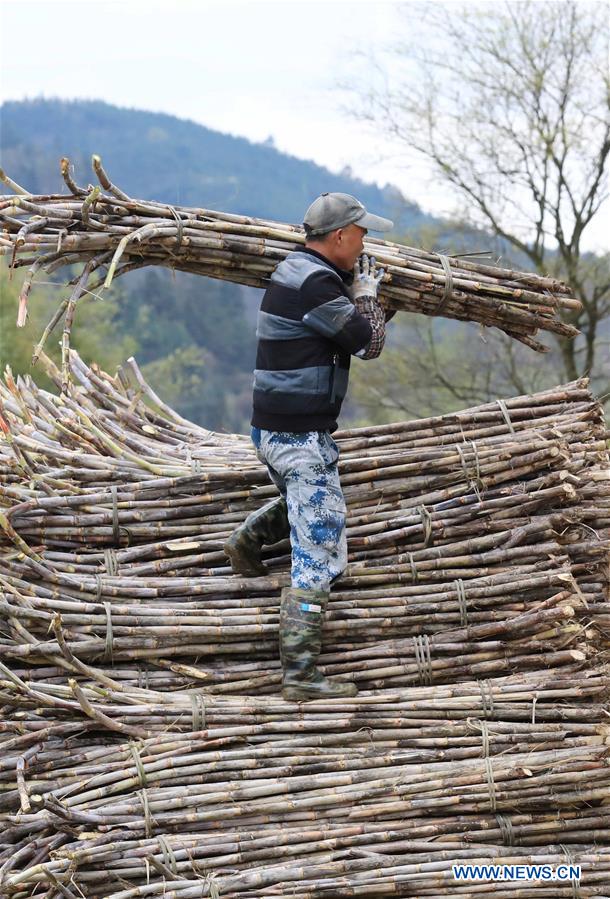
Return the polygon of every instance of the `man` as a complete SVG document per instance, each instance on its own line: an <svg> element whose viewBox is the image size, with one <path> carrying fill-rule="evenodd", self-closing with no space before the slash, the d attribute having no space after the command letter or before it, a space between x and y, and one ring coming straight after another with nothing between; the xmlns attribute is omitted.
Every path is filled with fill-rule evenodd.
<svg viewBox="0 0 610 899"><path fill-rule="evenodd" d="M280 613L280 651L283 673L282 696L292 700L355 696L356 685L325 678L315 665L321 650L321 626L332 582L347 566L346 507L338 476L338 448L332 437L347 388L351 354L367 360L378 356L383 348L387 315L376 298L383 271L362 254L366 230L389 231L394 223L369 213L357 199L344 193L324 193L313 202L304 216L305 247L298 247L278 265L263 298L257 324L258 345L253 398L252 441L282 496L251 514L224 545L235 573L249 577L268 573L261 561L261 549L290 535L292 555L291 586L282 590Z"/></svg>

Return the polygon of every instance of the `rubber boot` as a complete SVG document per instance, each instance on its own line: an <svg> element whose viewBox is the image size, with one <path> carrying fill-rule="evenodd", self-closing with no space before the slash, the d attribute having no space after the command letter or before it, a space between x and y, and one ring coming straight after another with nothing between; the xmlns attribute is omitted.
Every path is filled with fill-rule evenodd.
<svg viewBox="0 0 610 899"><path fill-rule="evenodd" d="M233 573L242 576L250 577L267 575L268 571L260 559L263 545L276 543L290 535L286 499L279 497L257 510L249 514L245 521L236 529L223 546L224 551L230 559Z"/></svg>
<svg viewBox="0 0 610 899"><path fill-rule="evenodd" d="M329 598L329 592L288 587L282 590L280 613L280 655L283 672L282 696L285 700L302 701L336 697L354 697L358 692L355 684L327 678L317 669L316 663L321 651L321 636L322 620Z"/></svg>

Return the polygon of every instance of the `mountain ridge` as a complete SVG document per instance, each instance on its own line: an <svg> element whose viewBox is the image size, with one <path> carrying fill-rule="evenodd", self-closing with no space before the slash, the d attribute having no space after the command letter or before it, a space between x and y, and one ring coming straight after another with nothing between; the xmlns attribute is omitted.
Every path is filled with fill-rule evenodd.
<svg viewBox="0 0 610 899"><path fill-rule="evenodd" d="M59 159L66 155L71 161L76 182L85 183L92 178L90 158L95 153L101 156L113 181L130 195L174 204L200 206L265 218L298 223L312 199L327 189L354 194L377 213L394 217L397 229L404 232L435 221L416 204L408 200L393 186L380 187L344 173L334 173L319 164L279 151L268 140L262 143L211 129L190 119L182 119L169 114L117 106L98 100L67 100L36 98L19 101L5 101L0 107L1 120L0 149L6 174L34 193L66 191L59 170Z"/></svg>

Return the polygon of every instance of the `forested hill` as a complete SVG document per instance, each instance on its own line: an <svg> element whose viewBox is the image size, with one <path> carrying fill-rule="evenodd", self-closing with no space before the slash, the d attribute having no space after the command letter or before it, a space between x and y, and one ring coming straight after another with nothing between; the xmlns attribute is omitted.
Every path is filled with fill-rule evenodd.
<svg viewBox="0 0 610 899"><path fill-rule="evenodd" d="M79 183L97 182L91 170L91 154L99 153L113 181L130 195L179 205L198 206L298 223L311 199L328 189L354 194L374 211L393 218L401 232L416 228L429 219L416 204L410 203L393 187L380 188L341 174L335 174L314 163L279 152L271 143L257 144L170 115L116 107L100 101L72 101L39 99L5 103L0 108L2 123L0 142L3 164L8 175L33 193L58 192L66 189L59 173L59 158L67 155L75 166L75 178Z"/></svg>

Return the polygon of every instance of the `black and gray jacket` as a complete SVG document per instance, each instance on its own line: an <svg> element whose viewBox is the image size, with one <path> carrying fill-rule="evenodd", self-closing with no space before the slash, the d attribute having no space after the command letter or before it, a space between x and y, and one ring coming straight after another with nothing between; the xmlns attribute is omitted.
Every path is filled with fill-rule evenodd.
<svg viewBox="0 0 610 899"><path fill-rule="evenodd" d="M258 343L254 384L252 425L265 430L290 431L336 430L340 409L347 390L351 354L366 356L374 332L369 318L359 312L349 296L348 288L353 274L341 270L316 251L308 248L299 248L288 255L275 269L263 298L258 317L257 330Z"/></svg>

